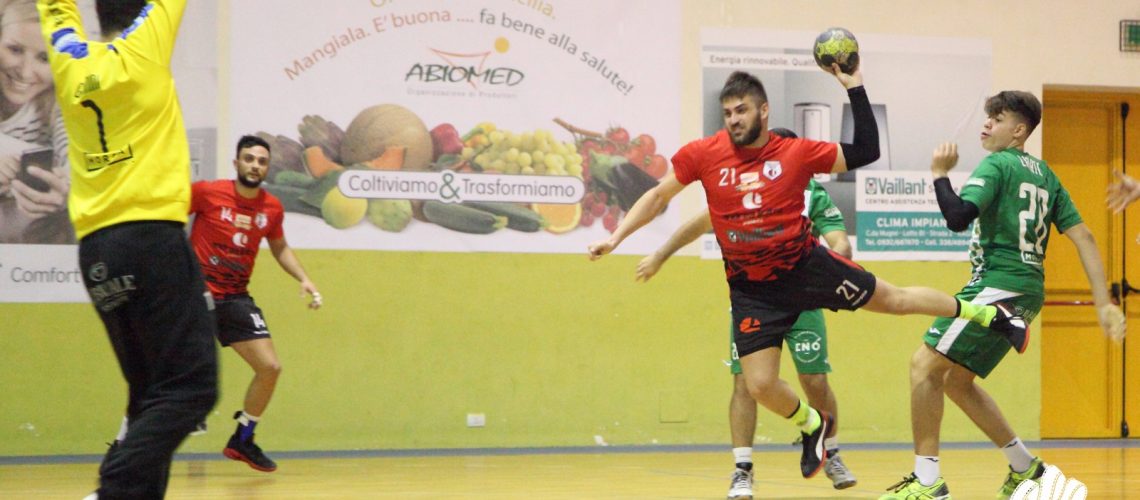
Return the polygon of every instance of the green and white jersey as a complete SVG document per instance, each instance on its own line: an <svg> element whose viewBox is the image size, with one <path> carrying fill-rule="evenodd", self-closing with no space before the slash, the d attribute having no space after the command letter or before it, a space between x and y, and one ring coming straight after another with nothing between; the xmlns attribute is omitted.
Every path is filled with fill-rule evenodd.
<svg viewBox="0 0 1140 500"><path fill-rule="evenodd" d="M1045 162L1022 151L1011 148L988 155L974 171L961 190L961 198L976 205L979 211L969 250L970 260L974 267L972 283L1012 291L1040 295L1044 293L1044 264L1051 224L1062 232L1083 222L1068 193Z"/></svg>
<svg viewBox="0 0 1140 500"><path fill-rule="evenodd" d="M833 202L826 190L813 178L805 191L805 208L803 214L812 221L811 230L814 237L836 230L845 230L843 215Z"/></svg>

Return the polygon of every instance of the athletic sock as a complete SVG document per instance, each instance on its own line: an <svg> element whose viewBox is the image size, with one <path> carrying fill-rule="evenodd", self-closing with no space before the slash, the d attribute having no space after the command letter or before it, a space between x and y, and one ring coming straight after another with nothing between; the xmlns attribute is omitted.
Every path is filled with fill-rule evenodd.
<svg viewBox="0 0 1140 500"><path fill-rule="evenodd" d="M974 304L957 298L958 304L958 311L955 317L969 320L987 328L998 312L995 306L983 304Z"/></svg>
<svg viewBox="0 0 1140 500"><path fill-rule="evenodd" d="M824 440L824 445L829 457L839 454L839 448L838 441L837 437L833 436Z"/></svg>
<svg viewBox="0 0 1140 500"><path fill-rule="evenodd" d="M238 418L238 427L237 432L241 441L246 442L252 439L254 432L254 430L260 418L260 417L251 415L244 411L242 411Z"/></svg>
<svg viewBox="0 0 1140 500"><path fill-rule="evenodd" d="M1027 471L1032 464L1033 457L1020 439L1016 437L1003 447L1002 450L1010 464L1013 471L1021 473Z"/></svg>
<svg viewBox="0 0 1140 500"><path fill-rule="evenodd" d="M122 442L127 434L128 428L128 419L125 415L122 420L120 429L115 439L116 442Z"/></svg>
<svg viewBox="0 0 1140 500"><path fill-rule="evenodd" d="M732 450L736 467L743 470L751 471L752 467L752 447L734 447Z"/></svg>
<svg viewBox="0 0 1140 500"><path fill-rule="evenodd" d="M915 474L919 481L924 486L932 486L940 476L939 458L936 456L923 456L915 455Z"/></svg>
<svg viewBox="0 0 1140 500"><path fill-rule="evenodd" d="M822 422L820 415L815 409L810 407L802 400L800 400L796 409L788 418L804 432L810 434L818 429Z"/></svg>

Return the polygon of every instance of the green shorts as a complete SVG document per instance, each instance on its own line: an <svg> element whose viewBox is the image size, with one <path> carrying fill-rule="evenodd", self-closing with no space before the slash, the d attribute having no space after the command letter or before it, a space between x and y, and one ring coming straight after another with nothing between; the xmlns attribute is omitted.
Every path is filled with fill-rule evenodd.
<svg viewBox="0 0 1140 500"><path fill-rule="evenodd" d="M951 360L965 367L982 378L987 377L1003 358L1012 346L1002 335L969 320L953 318L938 318L924 336L925 343ZM1028 324L1036 317L1043 305L1043 296L1030 295L977 285L967 285L955 297L977 304L989 304L1000 301L1013 305L1017 314L1021 315Z"/></svg>
<svg viewBox="0 0 1140 500"><path fill-rule="evenodd" d="M822 310L818 309L802 312L784 338L798 374L821 374L830 373L831 369L828 359L826 327ZM733 339L734 329L730 324L730 349L731 363L730 367L733 374L741 374L742 370L737 349Z"/></svg>

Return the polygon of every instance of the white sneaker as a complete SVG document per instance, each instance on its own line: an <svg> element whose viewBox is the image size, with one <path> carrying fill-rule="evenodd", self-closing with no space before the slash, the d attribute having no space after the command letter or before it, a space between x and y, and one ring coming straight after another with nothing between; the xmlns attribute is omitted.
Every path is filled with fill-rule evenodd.
<svg viewBox="0 0 1140 500"><path fill-rule="evenodd" d="M839 455L835 455L828 458L824 466L824 470L827 477L832 480L834 489L845 489L856 485L857 481L855 477L842 461Z"/></svg>
<svg viewBox="0 0 1140 500"><path fill-rule="evenodd" d="M193 430L188 436L197 436L206 434L208 431L206 421L201 421L203 422L198 423L194 431Z"/></svg>
<svg viewBox="0 0 1140 500"><path fill-rule="evenodd" d="M733 473L731 483L730 489L727 496L728 500L753 500L752 492L753 480L752 472L737 468Z"/></svg>

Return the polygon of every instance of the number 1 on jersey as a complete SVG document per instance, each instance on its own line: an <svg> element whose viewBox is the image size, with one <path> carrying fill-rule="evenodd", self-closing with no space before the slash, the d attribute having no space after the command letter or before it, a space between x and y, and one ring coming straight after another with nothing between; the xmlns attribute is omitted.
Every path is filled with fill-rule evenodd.
<svg viewBox="0 0 1140 500"><path fill-rule="evenodd" d="M82 106L93 110L96 116L100 142L103 154L108 152L107 143L105 137L105 131L103 121L103 115L101 109L96 105L94 101L88 99L80 102Z"/></svg>

